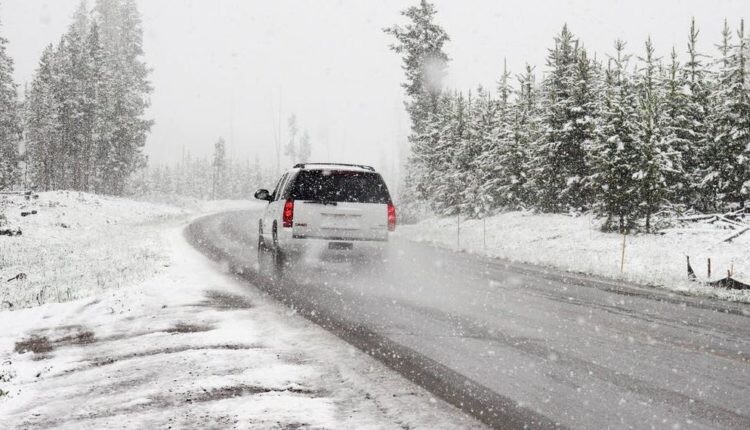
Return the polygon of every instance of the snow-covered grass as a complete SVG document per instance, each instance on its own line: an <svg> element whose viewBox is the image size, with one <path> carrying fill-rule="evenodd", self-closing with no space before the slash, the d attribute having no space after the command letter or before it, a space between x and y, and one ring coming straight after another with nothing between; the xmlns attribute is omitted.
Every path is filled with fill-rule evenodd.
<svg viewBox="0 0 750 430"><path fill-rule="evenodd" d="M166 227L183 222L192 214L248 206L250 202L187 202L183 207L75 192L60 191L40 193L38 198L27 199L20 195L0 195L0 212L5 214L4 226L14 229L21 228L21 236L0 236L0 311L29 307L51 302L61 302L83 297L102 291L129 285L142 281L162 270L168 261L160 234ZM38 213L22 217L20 213L34 211ZM19 279L5 282L23 273Z"/></svg>
<svg viewBox="0 0 750 430"><path fill-rule="evenodd" d="M733 301L750 302L750 291L734 291L710 287L687 281L686 256L690 257L692 266L701 281L707 280L707 258L712 260L712 281L725 277L729 269L734 268L734 278L750 283L750 231L728 243L722 241L736 231L726 229L719 223L691 223L664 230L657 234L639 234L626 236L624 270L620 271L623 236L612 233L605 233L600 230L601 221L589 215L574 217L563 215L510 212L487 218L485 229L482 220L460 220L460 250L511 260L550 266L568 271L587 273L649 285L653 285L684 293L714 297ZM397 234L406 239L432 243L443 247L458 249L456 217L428 219L414 225L399 226Z"/></svg>
<svg viewBox="0 0 750 430"><path fill-rule="evenodd" d="M31 309L0 313L0 391L0 427L17 428L383 428L474 428L482 426L423 390L407 382L364 353L353 348L254 289L241 284L187 245L179 227L168 230L164 245L169 267L138 285L112 290L68 303L51 303Z"/></svg>
<svg viewBox="0 0 750 430"><path fill-rule="evenodd" d="M164 205L134 202L130 200L64 191L41 193L37 199L26 200L23 196L5 196L1 205L9 226L22 229L22 236L0 236L0 275L4 284L0 292L3 309L16 309L52 302L60 302L82 297L105 290L133 284L158 272L167 261L158 232L164 225L186 218L187 210ZM36 214L22 217L20 213L36 210ZM26 278L4 282L22 273Z"/></svg>

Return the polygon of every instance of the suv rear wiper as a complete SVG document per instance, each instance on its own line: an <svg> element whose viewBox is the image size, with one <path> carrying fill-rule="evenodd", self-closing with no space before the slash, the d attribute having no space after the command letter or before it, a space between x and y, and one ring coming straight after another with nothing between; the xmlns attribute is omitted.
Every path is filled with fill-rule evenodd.
<svg viewBox="0 0 750 430"><path fill-rule="evenodd" d="M338 203L334 201L318 200L306 200L305 203L316 204L329 205L336 206L337 204Z"/></svg>

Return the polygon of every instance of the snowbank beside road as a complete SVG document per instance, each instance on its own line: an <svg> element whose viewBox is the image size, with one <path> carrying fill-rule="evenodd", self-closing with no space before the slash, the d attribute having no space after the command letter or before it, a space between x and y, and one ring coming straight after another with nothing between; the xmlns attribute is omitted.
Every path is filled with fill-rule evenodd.
<svg viewBox="0 0 750 430"><path fill-rule="evenodd" d="M728 243L721 241L733 233L714 224L696 223L678 228L667 229L659 234L642 234L627 236L625 243L624 271L620 272L623 236L599 231L600 222L591 216L573 217L562 215L509 212L486 218L484 229L482 220L462 220L460 226L460 250L511 260L550 266L567 271L587 273L649 285L657 285L674 291L737 301L750 302L750 291L734 291L714 288L687 281L686 256L690 258L699 280L707 280L707 258L712 260L712 281L725 277L729 269L734 268L735 278L750 282L750 231ZM399 226L397 234L406 239L436 244L448 248L458 249L457 220L453 217L429 219L414 225Z"/></svg>
<svg viewBox="0 0 750 430"><path fill-rule="evenodd" d="M18 309L47 303L68 301L111 289L132 285L160 272L168 262L161 234L168 227L185 221L191 214L251 206L251 202L195 202L183 207L75 192L60 191L40 193L38 198L27 199L20 195L0 195L0 212L5 214L4 225L13 230L21 229L21 236L0 236L0 310ZM33 211L37 213L24 216L20 214Z"/></svg>
<svg viewBox="0 0 750 430"><path fill-rule="evenodd" d="M168 224L184 219L189 214L186 210L164 205L134 202L124 199L66 191L40 193L38 198L26 200L22 195L4 196L2 206L9 227L22 229L22 236L0 236L0 274L3 284L0 294L0 301L4 301L3 310L16 309L52 302L67 301L111 289L139 282L156 273L168 262L158 231ZM26 276L9 282L5 281L22 273ZM22 217L20 213L33 211L38 213Z"/></svg>

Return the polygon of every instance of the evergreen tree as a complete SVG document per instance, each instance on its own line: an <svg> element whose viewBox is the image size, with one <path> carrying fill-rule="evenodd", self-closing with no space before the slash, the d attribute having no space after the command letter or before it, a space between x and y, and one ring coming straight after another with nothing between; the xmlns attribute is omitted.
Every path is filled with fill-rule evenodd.
<svg viewBox="0 0 750 430"><path fill-rule="evenodd" d="M586 159L586 154L590 152L596 138L599 116L598 101L601 83L596 63L589 59L587 52L584 48L580 48L576 61L573 76L572 93L573 109L572 107L573 119L570 125L570 137L581 146L574 149L583 151L583 160L578 160L583 169L575 180L573 189L577 194L577 207L588 209L592 203L593 193L591 186L585 180L590 174L589 166Z"/></svg>
<svg viewBox="0 0 750 430"><path fill-rule="evenodd" d="M223 138L219 138L214 147L213 161L211 166L212 176L212 184L211 193L212 199L225 198L226 194L227 180L227 171L226 148L225 142Z"/></svg>
<svg viewBox="0 0 750 430"><path fill-rule="evenodd" d="M259 157L256 153L254 161L253 168L254 175L253 190L261 187L264 183L264 176L261 167Z"/></svg>
<svg viewBox="0 0 750 430"><path fill-rule="evenodd" d="M55 96L55 85L57 81L55 74L55 54L53 45L49 45L44 51L27 96L25 113L26 137L26 151L27 167L32 184L42 190L52 190L58 187L55 173L59 166L60 146L61 142L58 115L60 111L58 100Z"/></svg>
<svg viewBox="0 0 750 430"><path fill-rule="evenodd" d="M444 46L450 39L442 27L435 22L436 8L426 0L420 0L420 5L406 8L400 13L410 21L403 26L397 25L384 29L385 33L394 37L397 41L389 48L402 57L405 81L402 85L407 97L405 107L411 121L411 134L408 139L410 154L407 158L419 160L426 157L416 152L419 136L425 132L424 128L429 118L437 114L446 69L449 58L444 51ZM398 188L398 195L404 199L400 202L402 214L408 217L410 212L417 212L419 204L413 199L425 190L417 189L422 186L421 179L426 175L421 170L423 166L407 164L405 171Z"/></svg>
<svg viewBox="0 0 750 430"><path fill-rule="evenodd" d="M295 164L297 161L297 135L299 131L295 114L291 114L288 119L287 124L288 125L289 141L285 148L285 155L289 156L292 164Z"/></svg>
<svg viewBox="0 0 750 430"><path fill-rule="evenodd" d="M748 43L744 33L744 21L741 21L737 34L738 40L732 43L730 30L725 22L722 38L720 66L717 78L716 89L712 94L714 111L712 116L713 140L709 148L712 154L704 174L703 184L717 196L717 208L724 209L733 204L743 207L750 196L750 125L750 78L748 74Z"/></svg>
<svg viewBox="0 0 750 430"><path fill-rule="evenodd" d="M636 88L638 103L638 126L636 136L638 146L640 150L639 162L634 173L639 182L639 206L645 219L646 231L651 229L651 218L666 202L670 192L668 181L669 176L680 171L679 164L679 153L669 146L669 141L665 136L662 127L664 123L663 99L661 78L659 72L660 66L659 59L654 56L655 49L649 36L645 44L645 55L641 59L642 65L636 80Z"/></svg>
<svg viewBox="0 0 750 430"><path fill-rule="evenodd" d="M107 106L108 96L108 81L105 66L104 68L105 54L101 42L99 25L96 21L92 21L89 29L88 36L86 40L87 64L85 68L88 78L84 85L86 93L85 113L86 135L87 146L84 152L86 157L83 161L85 174L83 178L82 189L92 192L103 188L101 182L105 157L111 137L111 129L107 119L107 111L101 108Z"/></svg>
<svg viewBox="0 0 750 430"><path fill-rule="evenodd" d="M64 150L63 187L78 190L85 190L84 183L88 172L85 171L93 151L92 131L94 109L92 95L88 88L95 81L91 69L93 65L88 56L89 52L86 44L89 26L88 9L85 1L81 1L67 32L63 37L62 49L59 54L62 61L56 90L61 93L58 116L60 132L64 138L62 143Z"/></svg>
<svg viewBox="0 0 750 430"><path fill-rule="evenodd" d="M106 133L99 133L101 146L98 152L100 174L97 182L100 192L115 194L121 194L126 180L130 174L143 166L146 161L142 151L153 121L143 118L150 102L148 96L152 90L148 77L149 71L143 59L143 35L142 24L135 0L97 0L94 10L94 15L98 26L104 58L102 71L106 80L106 97L101 98L104 105L97 106L104 122L109 125Z"/></svg>
<svg viewBox="0 0 750 430"><path fill-rule="evenodd" d="M676 200L690 207L706 210L710 205L702 191L700 184L701 180L701 173L706 167L706 161L712 157L708 152L709 143L708 126L708 120L710 112L710 88L708 80L709 71L703 61L704 55L699 52L697 47L699 32L694 19L692 19L689 34L687 50L688 59L683 68L684 82L687 86L686 106L683 113L684 119L676 118L680 123L675 131L676 146L682 154L682 167L684 171L683 179L679 181L681 194Z"/></svg>
<svg viewBox="0 0 750 430"><path fill-rule="evenodd" d="M463 156L464 149L460 149L467 137L467 120L469 106L466 98L460 93L455 93L450 99L450 106L446 114L444 125L439 132L438 144L435 150L437 170L429 172L432 176L433 185L434 209L443 215L454 215L460 212L463 202L463 192L465 185L461 182L462 176L462 168L467 160Z"/></svg>
<svg viewBox="0 0 750 430"><path fill-rule="evenodd" d="M456 153L456 159L457 179L464 187L461 200L461 212L467 216L483 218L489 214L493 206L493 199L486 186L488 161L486 156L492 154L490 150L498 145L496 119L498 103L490 98L490 93L479 87L475 97L469 99L467 124L465 138L460 141Z"/></svg>
<svg viewBox="0 0 750 430"><path fill-rule="evenodd" d="M637 105L635 91L628 75L629 56L625 52L625 43L617 39L615 43L615 54L610 60L605 75L604 89L600 107L601 121L597 138L589 154L592 174L589 179L596 196L594 210L598 215L606 218L604 229L609 231L616 222L617 230L624 233L633 226L638 216L639 181L634 176L640 165L640 148L636 137L638 124Z"/></svg>
<svg viewBox="0 0 750 430"><path fill-rule="evenodd" d="M17 183L19 176L19 149L22 130L21 125L20 108L18 100L17 85L13 80L13 60L9 57L6 46L9 41L0 35L0 190L12 187Z"/></svg>
<svg viewBox="0 0 750 430"><path fill-rule="evenodd" d="M482 152L478 157L476 169L480 177L481 194L483 199L482 214L499 207L504 207L508 205L507 191L506 186L511 179L512 174L508 171L514 167L508 164L508 156L513 144L512 140L511 119L512 107L510 99L513 90L510 84L510 75L505 64L503 72L497 86L498 100L490 100L477 106L475 115L479 118L472 118L476 128L478 128L483 147Z"/></svg>
<svg viewBox="0 0 750 430"><path fill-rule="evenodd" d="M393 36L397 42L389 47L396 53L402 55L403 61L403 69L406 75L406 82L402 84L405 89L408 100L405 104L412 121L412 130L417 133L422 132L422 124L429 114L435 112L440 94L442 90L442 83L449 58L443 50L444 44L450 40L447 34L442 27L434 22L437 11L433 5L425 0L420 0L419 6L411 6L400 13L410 20L405 26L395 26L384 29L386 33Z"/></svg>
<svg viewBox="0 0 750 430"><path fill-rule="evenodd" d="M303 163L309 162L312 150L311 146L309 133L306 129L302 135L300 139L298 154L299 154L299 161Z"/></svg>
<svg viewBox="0 0 750 430"><path fill-rule="evenodd" d="M700 150L695 145L694 125L691 121L689 87L674 47L670 56L670 62L663 80L663 124L662 129L665 145L673 151L674 162L672 168L665 172L670 201L685 206L691 206L695 199L691 174L686 170L685 163L693 163L697 158L696 151ZM691 164L694 168L696 164Z"/></svg>
<svg viewBox="0 0 750 430"><path fill-rule="evenodd" d="M412 137L412 149L407 166L407 183L411 184L414 198L418 200L433 202L438 186L434 176L446 174L444 170L449 165L446 158L446 152L452 150L444 140L446 131L452 116L453 101L451 93L444 93L439 100L437 109L429 114L420 133L415 133Z"/></svg>
<svg viewBox="0 0 750 430"><path fill-rule="evenodd" d="M500 187L508 209L516 209L528 207L535 202L534 198L537 194L531 187L531 179L529 174L532 154L541 136L541 111L539 103L539 92L536 87L533 67L527 64L524 73L517 77L519 85L518 94L513 110L513 115L511 129L512 135L509 141L509 146L503 158L498 161L505 169L506 183Z"/></svg>
<svg viewBox="0 0 750 430"><path fill-rule="evenodd" d="M550 50L547 61L549 73L544 83L544 115L543 119L544 135L535 155L534 185L538 193L538 205L543 211L554 212L585 209L589 202L583 180L588 174L588 168L585 161L585 146L589 136L581 136L589 125L589 119L576 97L576 88L590 87L592 83L579 84L578 79L590 79L590 76L579 77L578 65L582 54L572 33L564 26L560 34L555 37L555 48Z"/></svg>

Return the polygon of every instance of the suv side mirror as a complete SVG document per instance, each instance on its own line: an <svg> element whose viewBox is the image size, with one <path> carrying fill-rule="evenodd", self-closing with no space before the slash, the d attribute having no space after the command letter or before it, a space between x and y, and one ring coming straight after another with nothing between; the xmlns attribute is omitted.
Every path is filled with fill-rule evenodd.
<svg viewBox="0 0 750 430"><path fill-rule="evenodd" d="M269 201L269 203L272 199L272 198L268 190L264 189L260 189L255 192L254 196L255 198L260 200Z"/></svg>

